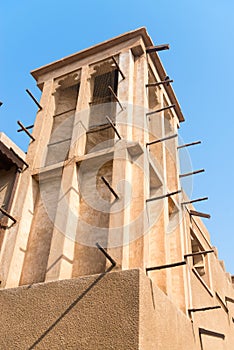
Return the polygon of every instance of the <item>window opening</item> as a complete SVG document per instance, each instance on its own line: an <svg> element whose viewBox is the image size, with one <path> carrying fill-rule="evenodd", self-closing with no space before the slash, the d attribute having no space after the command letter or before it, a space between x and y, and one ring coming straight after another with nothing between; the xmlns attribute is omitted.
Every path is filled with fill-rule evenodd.
<svg viewBox="0 0 234 350"><path fill-rule="evenodd" d="M74 121L74 117L76 108L80 85L79 81L80 77L79 72L78 72L67 75L64 79L58 79L58 82L54 81L57 86L53 95L55 100L55 113L53 119L53 123L50 140L48 146L48 150L46 162L46 165L57 163L65 160L68 158L68 154L70 147Z"/></svg>
<svg viewBox="0 0 234 350"><path fill-rule="evenodd" d="M116 114L116 100L111 90L117 95L118 85L118 72L112 58L92 67L93 73L91 74L90 83L91 95L89 119L89 124L87 133L86 152L87 153L99 150L104 148L113 146L114 142L115 134L113 129L106 119L107 115L115 124Z"/></svg>

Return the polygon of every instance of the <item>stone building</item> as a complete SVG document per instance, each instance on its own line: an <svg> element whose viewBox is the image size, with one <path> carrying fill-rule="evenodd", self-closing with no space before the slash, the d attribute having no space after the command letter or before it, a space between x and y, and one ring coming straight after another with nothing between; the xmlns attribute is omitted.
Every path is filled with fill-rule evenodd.
<svg viewBox="0 0 234 350"><path fill-rule="evenodd" d="M140 28L94 46L35 70L31 72L42 94L33 129L22 127L31 138L27 154L19 150L4 134L0 134L0 194L1 216L0 257L1 349L88 349L145 350L158 349L193 350L234 349L234 291L231 277L218 257L216 248L211 245L209 234L201 218L209 216L197 211L182 186L182 178L191 174L180 174L180 159L181 145L178 140L178 130L184 118L176 97L157 52L166 49L167 45L154 46L145 28Z"/></svg>

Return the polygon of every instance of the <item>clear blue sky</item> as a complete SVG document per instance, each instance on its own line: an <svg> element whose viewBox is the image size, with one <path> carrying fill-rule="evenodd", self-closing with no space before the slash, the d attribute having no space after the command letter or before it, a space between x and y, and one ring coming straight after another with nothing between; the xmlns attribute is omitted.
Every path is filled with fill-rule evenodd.
<svg viewBox="0 0 234 350"><path fill-rule="evenodd" d="M175 80L173 86L182 108L186 121L181 126L180 133L185 142L202 139L203 144L190 150L194 169L205 168L205 174L194 176L194 187L193 198L208 195L209 201L195 205L198 210L212 214L211 220L206 222L212 238L212 243L218 247L220 259L225 260L227 270L234 274L233 248L234 244L233 219L234 182L234 160L233 156L234 142L234 114L232 106L234 90L234 0L198 0L194 1L182 0L147 0L89 1L69 0L65 1L45 0L2 1L0 8L0 31L1 37L0 52L0 100L4 103L0 110L0 128L20 146L26 151L28 139L26 135L16 133L18 118L26 125L33 123L37 109L25 92L28 87L39 99L40 93L29 73L33 69L125 32L145 25L155 44L169 43L171 49L160 54L168 75Z"/></svg>

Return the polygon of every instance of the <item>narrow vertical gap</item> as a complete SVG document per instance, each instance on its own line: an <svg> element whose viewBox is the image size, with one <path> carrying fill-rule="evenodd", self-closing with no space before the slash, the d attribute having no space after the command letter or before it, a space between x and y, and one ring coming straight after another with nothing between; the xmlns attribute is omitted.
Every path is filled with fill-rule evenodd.
<svg viewBox="0 0 234 350"><path fill-rule="evenodd" d="M107 115L114 123L116 119L116 103L115 98L110 89L110 87L117 96L118 89L118 70L114 69L112 60L108 60L94 66L94 72L91 76L90 84L91 94L89 121L85 153L93 152L104 148L111 147L114 143L115 134L113 130L106 119Z"/></svg>
<svg viewBox="0 0 234 350"><path fill-rule="evenodd" d="M46 165L57 163L63 161L67 159L70 147L73 128L74 121L74 117L78 98L80 85L78 73L74 73L69 75L62 79L58 79L57 86L54 93L55 107L55 113L53 117L53 123L48 148L46 160Z"/></svg>

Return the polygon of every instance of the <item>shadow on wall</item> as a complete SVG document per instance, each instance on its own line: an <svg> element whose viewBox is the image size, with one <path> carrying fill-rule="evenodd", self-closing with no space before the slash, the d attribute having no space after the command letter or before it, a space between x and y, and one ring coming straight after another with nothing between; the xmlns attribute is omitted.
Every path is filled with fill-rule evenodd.
<svg viewBox="0 0 234 350"><path fill-rule="evenodd" d="M115 264L113 262L112 264L104 273L100 274L88 288L78 297L74 301L60 316L34 343L30 346L28 350L32 350L33 349L48 335L50 331L52 331L55 326L74 308L77 304L79 302L83 299L99 281L108 273L114 268Z"/></svg>

